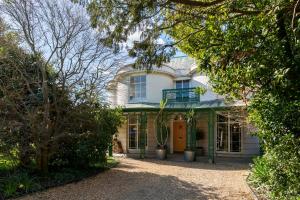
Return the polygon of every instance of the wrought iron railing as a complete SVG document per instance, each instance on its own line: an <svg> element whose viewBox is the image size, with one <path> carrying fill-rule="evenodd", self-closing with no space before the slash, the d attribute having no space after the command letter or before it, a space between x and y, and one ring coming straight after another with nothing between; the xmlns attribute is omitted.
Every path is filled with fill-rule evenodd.
<svg viewBox="0 0 300 200"><path fill-rule="evenodd" d="M167 103L186 103L199 102L200 100L200 95L196 92L196 88L185 88L181 89L164 89L163 92L163 100L167 100Z"/></svg>

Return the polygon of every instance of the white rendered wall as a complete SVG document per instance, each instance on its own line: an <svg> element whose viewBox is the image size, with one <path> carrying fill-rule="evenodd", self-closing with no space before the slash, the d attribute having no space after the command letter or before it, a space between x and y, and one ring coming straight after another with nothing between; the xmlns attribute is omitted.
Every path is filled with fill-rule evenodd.
<svg viewBox="0 0 300 200"><path fill-rule="evenodd" d="M221 96L217 94L212 91L209 85L209 79L205 74L195 73L191 76L190 87L197 87L202 86L206 88L207 90L207 92L203 95L200 96L200 101L209 101L219 99L221 98Z"/></svg>
<svg viewBox="0 0 300 200"><path fill-rule="evenodd" d="M117 84L116 97L116 104L120 106L121 106L125 105L128 101L128 90L129 92L128 84L129 86L128 81L129 83L128 78L129 77L124 77L126 78L122 78Z"/></svg>
<svg viewBox="0 0 300 200"><path fill-rule="evenodd" d="M110 101L115 102L117 106L118 105L122 106L128 103L141 103L145 102L150 103L158 103L161 101L162 97L162 90L165 89L173 89L173 80L171 76L165 74L153 73L135 73L133 74L127 75L120 79L117 84L116 89L116 93L112 93L112 96L110 97ZM146 98L141 101L143 102L134 101L136 102L130 102L129 99L129 84L130 76L136 76L138 75L146 75Z"/></svg>
<svg viewBox="0 0 300 200"><path fill-rule="evenodd" d="M175 80L172 76L165 74L157 72L151 73L144 73L138 72L136 73L126 74L118 80L118 83L116 84L115 93L114 91L109 99L111 103L116 105L123 106L129 103L159 103L162 98L162 89L171 89L175 88ZM146 75L146 98L141 101L143 102L134 101L136 102L129 102L129 84L130 76L135 76L138 75ZM205 94L200 96L200 101L209 101L219 99L223 97L213 92L212 91L209 85L209 78L205 74L195 73L190 77L185 77L185 78L190 78L190 87L196 87L203 86L208 90Z"/></svg>
<svg viewBox="0 0 300 200"><path fill-rule="evenodd" d="M147 91L146 92L147 102L154 103L158 103L161 101L162 97L162 90L165 89L173 89L173 81L172 77L168 76L169 75L154 73L149 73L151 74L147 74L146 81L146 87Z"/></svg>
<svg viewBox="0 0 300 200"><path fill-rule="evenodd" d="M108 103L113 106L116 106L117 104L116 99L117 95L116 94L116 90L115 89L111 89L107 91Z"/></svg>

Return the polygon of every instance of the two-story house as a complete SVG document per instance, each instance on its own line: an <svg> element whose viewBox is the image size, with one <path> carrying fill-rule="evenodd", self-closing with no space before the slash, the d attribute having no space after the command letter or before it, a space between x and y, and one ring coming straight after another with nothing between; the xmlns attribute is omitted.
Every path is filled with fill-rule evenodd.
<svg viewBox="0 0 300 200"><path fill-rule="evenodd" d="M170 113L169 127L168 148L168 153L170 154L183 152L186 147L188 134L185 116L188 111L193 110L197 115L195 130L196 137L194 137L196 148L202 150L198 152L213 162L216 157L250 157L259 154L259 146L257 138L248 134L249 130L249 126L243 116L244 103L239 101L236 102L226 103L223 97L213 92L210 86L208 77L204 74L198 73L194 60L185 57L181 58L175 58L170 62L159 68L154 67L152 71L148 72L143 70L135 69L130 65L126 65L120 69L114 79L110 83L108 88L111 94L110 101L113 106L122 106L127 121L119 128L118 139L121 143L124 152L128 154L140 154L143 149L146 155L153 155L157 146L154 120L159 110L159 104L162 99L167 100L167 104L165 110ZM202 96L195 91L195 87L203 87L207 90ZM145 123L143 127L141 123Z"/></svg>

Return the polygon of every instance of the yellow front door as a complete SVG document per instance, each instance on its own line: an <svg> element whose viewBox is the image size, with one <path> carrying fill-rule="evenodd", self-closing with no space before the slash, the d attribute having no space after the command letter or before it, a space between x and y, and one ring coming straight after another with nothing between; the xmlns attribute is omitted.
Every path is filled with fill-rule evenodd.
<svg viewBox="0 0 300 200"><path fill-rule="evenodd" d="M175 121L173 124L173 146L174 152L183 152L185 148L186 144L186 125L185 121Z"/></svg>

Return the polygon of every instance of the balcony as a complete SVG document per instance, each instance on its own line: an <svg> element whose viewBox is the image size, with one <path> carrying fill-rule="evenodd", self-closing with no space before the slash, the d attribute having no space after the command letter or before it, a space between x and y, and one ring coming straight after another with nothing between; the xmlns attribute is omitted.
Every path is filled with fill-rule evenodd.
<svg viewBox="0 0 300 200"><path fill-rule="evenodd" d="M163 100L167 100L168 103L195 103L200 101L200 95L194 91L196 91L196 88L184 88L182 89L164 89L163 92Z"/></svg>

